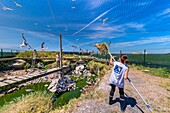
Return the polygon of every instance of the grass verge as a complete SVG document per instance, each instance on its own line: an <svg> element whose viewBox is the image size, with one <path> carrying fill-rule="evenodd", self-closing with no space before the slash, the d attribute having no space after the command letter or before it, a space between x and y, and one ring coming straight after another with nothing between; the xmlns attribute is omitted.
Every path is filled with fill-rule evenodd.
<svg viewBox="0 0 170 113"><path fill-rule="evenodd" d="M170 76L170 71L166 68L152 68L139 65L141 66L133 65L132 65L129 67L136 68L138 70L140 70L144 72L152 75L161 77L165 78L169 78Z"/></svg>

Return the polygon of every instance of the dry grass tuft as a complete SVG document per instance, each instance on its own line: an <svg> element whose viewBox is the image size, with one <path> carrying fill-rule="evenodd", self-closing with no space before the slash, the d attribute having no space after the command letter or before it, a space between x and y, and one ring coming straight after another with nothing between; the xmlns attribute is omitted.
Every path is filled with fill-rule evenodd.
<svg viewBox="0 0 170 113"><path fill-rule="evenodd" d="M30 95L24 96L15 103L16 102L14 102L3 107L0 111L0 113L49 113L52 109L52 103L51 96L41 92L37 92L35 93L31 93Z"/></svg>

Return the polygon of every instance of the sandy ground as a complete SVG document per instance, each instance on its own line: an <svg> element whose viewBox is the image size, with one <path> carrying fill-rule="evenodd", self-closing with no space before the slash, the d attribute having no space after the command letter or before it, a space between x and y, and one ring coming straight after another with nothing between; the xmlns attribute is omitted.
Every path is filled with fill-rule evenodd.
<svg viewBox="0 0 170 113"><path fill-rule="evenodd" d="M125 100L125 102L124 107L121 101L119 99L119 95L118 90L117 88L115 94L114 98L117 102L112 105L109 105L108 102L109 93L110 89L109 82L109 78L111 71L109 71L101 81L99 85L92 91L87 94L89 95L85 97L88 99L81 99L83 100L77 102L75 106L72 108L74 113L123 113L121 112L128 113L150 113L150 112L134 89L132 87L128 81L126 79L125 88L125 92L128 96ZM131 69L129 74L129 78L130 78L132 82L138 90L145 100L150 106L154 112L155 113L170 113L170 85L168 84L170 81L169 77L168 79L167 79L154 76L146 74L145 73L135 69ZM121 110L122 106L124 111Z"/></svg>

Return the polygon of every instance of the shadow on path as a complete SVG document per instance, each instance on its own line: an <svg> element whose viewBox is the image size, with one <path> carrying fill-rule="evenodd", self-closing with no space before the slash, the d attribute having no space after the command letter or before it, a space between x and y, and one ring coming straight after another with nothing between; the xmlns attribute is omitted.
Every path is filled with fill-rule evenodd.
<svg viewBox="0 0 170 113"><path fill-rule="evenodd" d="M121 98L115 98L117 99L113 100L112 104L116 104L114 103L119 102L121 111L125 111L128 105L132 107L136 107L135 106L142 112L140 113L144 113L144 112L137 104L136 99L135 99L132 97L125 97L125 100L123 101L119 99Z"/></svg>

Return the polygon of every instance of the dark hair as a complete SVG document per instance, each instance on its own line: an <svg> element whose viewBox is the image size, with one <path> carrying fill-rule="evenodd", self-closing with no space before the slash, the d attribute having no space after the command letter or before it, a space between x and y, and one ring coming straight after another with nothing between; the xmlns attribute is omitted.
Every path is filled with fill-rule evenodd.
<svg viewBox="0 0 170 113"><path fill-rule="evenodd" d="M123 64L125 60L128 59L127 55L123 54L120 55L120 60Z"/></svg>
<svg viewBox="0 0 170 113"><path fill-rule="evenodd" d="M128 64L129 62L129 60L127 58L124 62L124 64Z"/></svg>

